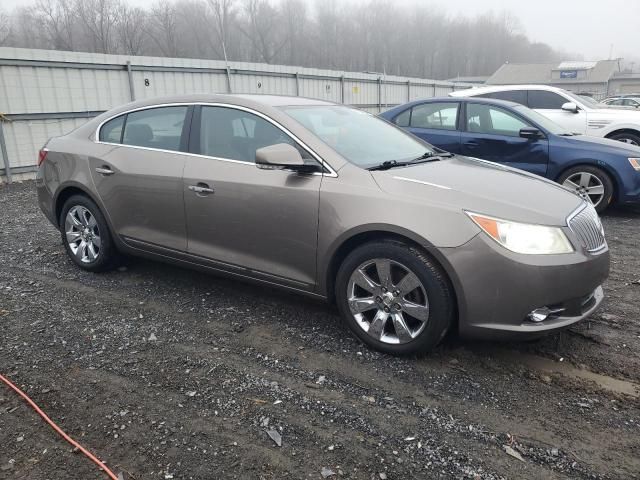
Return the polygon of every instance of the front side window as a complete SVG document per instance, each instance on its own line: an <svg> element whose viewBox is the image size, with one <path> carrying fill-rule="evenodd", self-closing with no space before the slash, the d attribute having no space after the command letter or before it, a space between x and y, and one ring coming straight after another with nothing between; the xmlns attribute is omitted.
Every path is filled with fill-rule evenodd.
<svg viewBox="0 0 640 480"><path fill-rule="evenodd" d="M162 107L154 108L132 112L128 114L125 122L123 139L122 143L126 145L138 146L175 151L180 151L180 146L183 126L188 108L187 106L177 106L173 107Z"/></svg>
<svg viewBox="0 0 640 480"><path fill-rule="evenodd" d="M105 123L100 130L99 137L99 141L103 142L114 143L121 143L122 130L124 123L125 115L122 115L111 120Z"/></svg>
<svg viewBox="0 0 640 480"><path fill-rule="evenodd" d="M397 127L364 111L345 106L331 105L317 105L313 106L284 106L282 110L348 161L363 168L372 167L386 161L406 161L414 159L422 155L426 152L434 152L433 148L424 143Z"/></svg>
<svg viewBox="0 0 640 480"><path fill-rule="evenodd" d="M456 130L458 110L458 103L430 103L414 106L411 115L411 127L418 128L438 129L449 130Z"/></svg>
<svg viewBox="0 0 640 480"><path fill-rule="evenodd" d="M530 90L528 93L528 106L532 109L551 109L560 110L563 104L569 102L565 98L553 92L541 90Z"/></svg>
<svg viewBox="0 0 640 480"><path fill-rule="evenodd" d="M503 109L483 104L468 103L467 106L467 130L471 132L487 134L518 137L522 128L531 126L518 117Z"/></svg>
<svg viewBox="0 0 640 480"><path fill-rule="evenodd" d="M255 162L256 151L261 148L281 143L287 143L297 148L303 159L312 161L311 155L297 144L292 138L270 122L258 116L246 111L232 108L208 106L202 106L200 116L200 123L198 153L204 155L218 158L249 162Z"/></svg>

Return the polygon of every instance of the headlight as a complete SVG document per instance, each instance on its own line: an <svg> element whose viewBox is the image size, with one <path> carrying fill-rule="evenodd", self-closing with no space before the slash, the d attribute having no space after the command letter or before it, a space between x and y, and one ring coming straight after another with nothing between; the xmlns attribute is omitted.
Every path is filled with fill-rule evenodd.
<svg viewBox="0 0 640 480"><path fill-rule="evenodd" d="M519 223L486 216L470 212L466 212L473 221L486 233L505 248L516 253L527 254L559 254L570 253L575 251L562 229L557 227Z"/></svg>
<svg viewBox="0 0 640 480"><path fill-rule="evenodd" d="M628 159L632 166L636 171L640 171L640 158L628 158Z"/></svg>

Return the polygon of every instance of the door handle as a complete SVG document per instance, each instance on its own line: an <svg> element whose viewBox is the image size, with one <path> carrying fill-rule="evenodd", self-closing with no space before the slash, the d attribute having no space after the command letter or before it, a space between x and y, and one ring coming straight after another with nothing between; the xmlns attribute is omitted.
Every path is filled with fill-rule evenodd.
<svg viewBox="0 0 640 480"><path fill-rule="evenodd" d="M474 148L479 146L479 143L476 141L468 141L464 143L464 146L470 148Z"/></svg>
<svg viewBox="0 0 640 480"><path fill-rule="evenodd" d="M189 185L188 188L189 190L194 192L198 194L204 194L202 195L212 194L214 193L214 189L210 188L207 184L201 183L200 183L196 185Z"/></svg>
<svg viewBox="0 0 640 480"><path fill-rule="evenodd" d="M113 175L115 172L108 167L106 166L102 166L104 167L99 167L95 168L95 171L100 174L106 176Z"/></svg>

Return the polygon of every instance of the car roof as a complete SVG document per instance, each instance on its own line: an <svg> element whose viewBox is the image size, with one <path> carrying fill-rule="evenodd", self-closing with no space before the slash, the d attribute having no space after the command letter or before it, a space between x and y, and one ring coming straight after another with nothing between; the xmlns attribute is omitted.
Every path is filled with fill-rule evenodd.
<svg viewBox="0 0 640 480"><path fill-rule="evenodd" d="M508 107L522 107L522 105L515 102L505 100L486 98L479 98L473 97L469 98L465 97L435 97L431 98L425 98L412 101L392 108L382 113L383 116L388 113L395 114L417 105L433 103L451 102L449 103L464 101L473 101L473 103L487 104Z"/></svg>
<svg viewBox="0 0 640 480"><path fill-rule="evenodd" d="M336 105L331 102L303 97L259 94L228 94L206 93L180 95L153 97L129 103L118 108L121 110L129 110L134 108L177 103L225 103L248 107L256 107L265 106L269 107L290 106L319 105Z"/></svg>
<svg viewBox="0 0 640 480"><path fill-rule="evenodd" d="M561 88L546 85L534 84L529 85L501 85L489 86L475 87L468 89L455 91L450 93L449 96L454 97L462 97L473 96L487 93L491 93L503 91L522 90L541 90L558 92L565 91Z"/></svg>

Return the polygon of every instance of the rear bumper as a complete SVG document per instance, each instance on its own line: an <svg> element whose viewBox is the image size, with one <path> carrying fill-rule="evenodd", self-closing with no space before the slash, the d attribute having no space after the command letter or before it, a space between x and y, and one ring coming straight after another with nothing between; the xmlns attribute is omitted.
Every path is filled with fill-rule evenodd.
<svg viewBox="0 0 640 480"><path fill-rule="evenodd" d="M460 334L464 336L496 339L501 338L535 337L550 331L567 327L586 318L594 312L603 300L602 284L609 274L609 253L607 248L596 256L580 252L564 255L522 255L511 253L491 240L482 233L461 247L441 251L455 274L454 284L458 302ZM529 317L530 312L545 307L554 312L541 322L534 322Z"/></svg>

